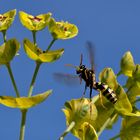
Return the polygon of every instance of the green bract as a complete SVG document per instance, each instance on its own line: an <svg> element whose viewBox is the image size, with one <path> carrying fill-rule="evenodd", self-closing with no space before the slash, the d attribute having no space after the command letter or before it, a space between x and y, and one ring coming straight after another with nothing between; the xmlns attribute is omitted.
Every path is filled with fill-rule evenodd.
<svg viewBox="0 0 140 140"><path fill-rule="evenodd" d="M132 54L131 55L131 51L130 53L129 51L125 53L121 60L120 67L121 67L121 71L120 72L125 75L131 77L132 75L133 70L135 66Z"/></svg>
<svg viewBox="0 0 140 140"><path fill-rule="evenodd" d="M64 49L55 50L46 52L43 52L41 49L37 47L31 42L27 39L25 39L24 42L24 49L29 58L31 58L31 59L36 61L39 62L43 63L44 62L53 62L57 60L61 57L64 52Z"/></svg>
<svg viewBox="0 0 140 140"><path fill-rule="evenodd" d="M0 14L0 31L6 31L11 25L15 17L16 13L16 9L12 10L11 10L3 14Z"/></svg>
<svg viewBox="0 0 140 140"><path fill-rule="evenodd" d="M77 137L79 137L80 128L83 123L86 122L91 123L91 122L96 120L97 116L97 111L95 105L91 103L89 99L88 99L82 98L84 99L75 99L74 101L74 99L70 101L65 103L65 109L63 109L63 111L66 117L66 122L68 127L69 126L71 122L75 122L75 126L72 130L72 133Z"/></svg>
<svg viewBox="0 0 140 140"><path fill-rule="evenodd" d="M6 64L10 62L14 57L17 53L20 47L20 46L19 42L15 39L11 39L9 40L1 46L0 47L0 64Z"/></svg>
<svg viewBox="0 0 140 140"><path fill-rule="evenodd" d="M47 98L52 92L52 90L50 90L45 92L41 94L40 94L30 97L22 97L16 98L9 96L0 96L0 103L8 107L15 108L23 109L27 109L37 105L41 103L42 102L47 99Z"/></svg>
<svg viewBox="0 0 140 140"><path fill-rule="evenodd" d="M114 90L117 88L118 84L116 78L116 76L111 68L107 68L103 69L103 70L99 75L99 80L104 83L108 85L108 86Z"/></svg>
<svg viewBox="0 0 140 140"><path fill-rule="evenodd" d="M121 140L139 140L140 138L140 118L136 117L127 117L123 119L122 124L122 128L120 132L120 136Z"/></svg>
<svg viewBox="0 0 140 140"><path fill-rule="evenodd" d="M79 139L82 140L98 140L98 137L96 132L93 126L86 122L84 122L81 126L79 133Z"/></svg>
<svg viewBox="0 0 140 140"><path fill-rule="evenodd" d="M48 25L51 15L51 13L43 14L42 14L35 16L28 14L22 11L19 12L19 17L22 24L24 26L28 29L32 31L38 31L43 29Z"/></svg>
<svg viewBox="0 0 140 140"><path fill-rule="evenodd" d="M67 39L75 37L78 33L78 27L77 29L76 25L68 23L69 22L60 21L62 22L57 22L52 18L51 17L49 24L48 29L49 27L49 30L52 35L54 39Z"/></svg>

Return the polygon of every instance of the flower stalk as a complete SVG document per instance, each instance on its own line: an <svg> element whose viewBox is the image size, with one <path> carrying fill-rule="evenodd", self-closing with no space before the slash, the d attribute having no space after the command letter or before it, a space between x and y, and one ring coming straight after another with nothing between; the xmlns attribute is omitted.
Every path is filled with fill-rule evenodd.
<svg viewBox="0 0 140 140"><path fill-rule="evenodd" d="M5 30L3 31L2 31L4 43L6 42L6 30Z"/></svg>
<svg viewBox="0 0 140 140"><path fill-rule="evenodd" d="M74 128L75 124L75 122L73 120L70 124L60 137L59 140L63 140L66 135Z"/></svg>
<svg viewBox="0 0 140 140"><path fill-rule="evenodd" d="M19 140L24 140L25 132L25 128L26 118L27 110L21 110L21 115L22 113L21 120L21 124L20 131L20 135Z"/></svg>
<svg viewBox="0 0 140 140"><path fill-rule="evenodd" d="M17 87L15 81L11 68L10 64L9 62L6 66L8 70L12 83L17 97L20 97L20 95Z"/></svg>
<svg viewBox="0 0 140 140"><path fill-rule="evenodd" d="M53 38L53 39L50 43L47 49L46 48L46 52L48 52L56 40L56 39Z"/></svg>

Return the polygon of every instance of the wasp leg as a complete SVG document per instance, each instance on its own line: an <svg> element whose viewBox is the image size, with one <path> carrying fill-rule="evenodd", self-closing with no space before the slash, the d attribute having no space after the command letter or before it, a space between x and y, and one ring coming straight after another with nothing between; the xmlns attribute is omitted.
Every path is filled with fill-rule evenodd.
<svg viewBox="0 0 140 140"><path fill-rule="evenodd" d="M87 89L87 85L85 83L85 88L81 99L83 99L85 95Z"/></svg>
<svg viewBox="0 0 140 140"><path fill-rule="evenodd" d="M90 101L91 103L92 93L92 86L90 86Z"/></svg>
<svg viewBox="0 0 140 140"><path fill-rule="evenodd" d="M99 96L100 102L103 108L106 109L108 109L104 106L102 98L102 94L103 93L99 92Z"/></svg>

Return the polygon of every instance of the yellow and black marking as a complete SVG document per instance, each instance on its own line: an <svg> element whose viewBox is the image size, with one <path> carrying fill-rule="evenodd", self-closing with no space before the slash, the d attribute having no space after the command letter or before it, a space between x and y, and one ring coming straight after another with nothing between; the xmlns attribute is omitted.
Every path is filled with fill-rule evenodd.
<svg viewBox="0 0 140 140"><path fill-rule="evenodd" d="M108 87L109 86L105 84L100 82L95 82L96 91L97 90L101 91L101 92L108 100L114 104L117 102L117 98L116 95L112 89ZM94 87L94 89L95 89L95 88Z"/></svg>

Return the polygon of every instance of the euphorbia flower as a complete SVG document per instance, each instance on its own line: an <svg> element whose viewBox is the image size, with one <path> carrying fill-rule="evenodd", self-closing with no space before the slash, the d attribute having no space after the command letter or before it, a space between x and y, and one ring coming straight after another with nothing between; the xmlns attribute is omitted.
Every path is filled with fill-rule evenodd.
<svg viewBox="0 0 140 140"><path fill-rule="evenodd" d="M68 23L69 22L60 21L62 22L57 22L52 18L51 18L48 26L49 30L52 35L54 39L67 39L75 37L78 33L78 29L76 25Z"/></svg>
<svg viewBox="0 0 140 140"><path fill-rule="evenodd" d="M0 14L0 31L4 31L8 29L11 25L13 21L16 14L16 9L12 10L11 10L3 14Z"/></svg>
<svg viewBox="0 0 140 140"><path fill-rule="evenodd" d="M94 104L89 101L91 100L84 98L82 99L74 99L70 101L65 103L65 109L63 109L64 114L65 114L66 119L66 123L68 127L72 122L75 122L75 125L71 132L74 133L72 134L79 138L79 134L81 131L80 129L83 124L84 123L86 122L91 124L92 123L96 120L97 116L97 110Z"/></svg>
<svg viewBox="0 0 140 140"><path fill-rule="evenodd" d="M28 14L22 11L19 12L19 17L22 24L24 26L28 29L32 31L36 31L44 29L48 24L48 23L50 19L51 13L43 14L42 14L35 16Z"/></svg>
<svg viewBox="0 0 140 140"><path fill-rule="evenodd" d="M37 47L31 42L27 39L24 39L24 49L28 57L35 61L42 63L45 62L53 62L57 60L61 57L64 52L64 49L55 50L51 51L48 51L46 52Z"/></svg>

